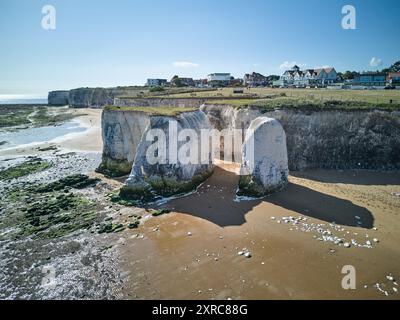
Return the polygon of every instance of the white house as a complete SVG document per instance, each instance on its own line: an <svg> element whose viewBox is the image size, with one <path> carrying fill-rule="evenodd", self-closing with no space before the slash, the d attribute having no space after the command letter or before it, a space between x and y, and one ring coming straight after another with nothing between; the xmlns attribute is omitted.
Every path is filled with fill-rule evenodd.
<svg viewBox="0 0 400 320"><path fill-rule="evenodd" d="M167 84L167 80L165 79L147 79L147 81L146 85L150 87L159 86L163 86Z"/></svg>
<svg viewBox="0 0 400 320"><path fill-rule="evenodd" d="M318 69L310 70L314 77L318 82L321 82L325 84L329 84L333 83L337 81L338 77L336 70L334 68L328 67L330 68L322 68Z"/></svg>
<svg viewBox="0 0 400 320"><path fill-rule="evenodd" d="M259 73L254 72L251 74L245 74L243 80L244 85L252 87L263 86L267 85L268 81L268 78L263 75Z"/></svg>
<svg viewBox="0 0 400 320"><path fill-rule="evenodd" d="M207 76L208 82L219 81L223 82L230 81L231 79L231 74L229 73L212 73Z"/></svg>
<svg viewBox="0 0 400 320"><path fill-rule="evenodd" d="M335 69L330 67L328 68L324 68L301 70L298 66L294 66L291 70L288 70L284 72L279 81L276 82L277 85L285 86L288 85L302 86L317 85L325 85L337 82L338 77Z"/></svg>

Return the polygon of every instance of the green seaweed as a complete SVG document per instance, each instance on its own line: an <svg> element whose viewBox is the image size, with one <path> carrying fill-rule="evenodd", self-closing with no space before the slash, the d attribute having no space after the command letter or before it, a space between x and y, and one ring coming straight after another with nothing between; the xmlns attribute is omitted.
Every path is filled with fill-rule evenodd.
<svg viewBox="0 0 400 320"><path fill-rule="evenodd" d="M130 229L134 229L138 228L139 224L140 224L140 220L137 219L133 221L134 222L129 223L128 228Z"/></svg>
<svg viewBox="0 0 400 320"><path fill-rule="evenodd" d="M54 186L69 184L81 188L85 187L76 180L67 177L56 182L45 185L28 184L24 187L14 187L7 190L0 201L0 205L3 209L1 228L7 227L12 229L11 236L16 239L31 237L35 239L50 239L62 237L79 230L87 230L91 228L98 217L95 203L81 195L72 193L68 185L64 190Z"/></svg>
<svg viewBox="0 0 400 320"><path fill-rule="evenodd" d="M182 195L194 191L203 182L211 176L213 171L210 170L194 176L191 181L179 181L170 177L160 176L155 176L145 179L145 182L132 185L126 185L121 188L119 194L112 197L112 201L122 205L135 206L139 206L146 203L152 202L163 197L168 197Z"/></svg>
<svg viewBox="0 0 400 320"><path fill-rule="evenodd" d="M42 192L40 193L46 192L62 190L66 188L83 189L95 185L101 180L97 178L90 178L86 175L82 174L77 174L75 175L71 175L54 182L47 184L38 186L31 190L37 192Z"/></svg>
<svg viewBox="0 0 400 320"><path fill-rule="evenodd" d="M159 216L166 214L169 214L171 211L167 209L160 209L156 210L152 212L152 216L156 217Z"/></svg>
<svg viewBox="0 0 400 320"><path fill-rule="evenodd" d="M238 196L245 196L257 198L263 197L279 191L283 189L287 184L287 179L283 179L281 184L270 189L266 189L257 181L256 181L252 175L244 175L240 176L239 183L239 187L237 193Z"/></svg>
<svg viewBox="0 0 400 320"><path fill-rule="evenodd" d="M100 173L109 178L113 178L120 177L124 176L130 173L132 168L132 163L129 162L125 160L114 160L104 157L101 163L97 169L96 170L97 173Z"/></svg>
<svg viewBox="0 0 400 320"><path fill-rule="evenodd" d="M103 224L101 224L98 228L98 233L100 234L107 233L120 232L124 230L125 230L125 226L123 224L105 223Z"/></svg>
<svg viewBox="0 0 400 320"><path fill-rule="evenodd" d="M32 158L27 161L5 169L0 170L0 180L6 180L15 179L42 171L43 171L51 167L51 163L40 158Z"/></svg>

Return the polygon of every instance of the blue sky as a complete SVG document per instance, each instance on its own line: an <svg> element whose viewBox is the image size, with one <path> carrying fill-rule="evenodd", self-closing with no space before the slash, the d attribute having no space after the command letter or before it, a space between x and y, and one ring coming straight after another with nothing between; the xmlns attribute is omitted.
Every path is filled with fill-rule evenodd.
<svg viewBox="0 0 400 320"><path fill-rule="evenodd" d="M31 94L46 95L49 90L74 88L84 86L109 86L143 84L148 77L170 78L175 75L203 78L210 72L230 72L237 77L242 77L244 73L255 71L265 74L280 74L283 67L294 62L304 67L333 66L339 71L350 70L375 70L369 64L373 57L383 62L378 68L382 68L400 59L400 25L398 17L400 10L400 0L282 0L278 1L256 0L204 0L200 1L182 0L83 0L0 0L0 94ZM357 9L357 30L345 30L341 28L341 8L348 3ZM56 8L56 30L48 31L41 28L42 6L50 4Z"/></svg>

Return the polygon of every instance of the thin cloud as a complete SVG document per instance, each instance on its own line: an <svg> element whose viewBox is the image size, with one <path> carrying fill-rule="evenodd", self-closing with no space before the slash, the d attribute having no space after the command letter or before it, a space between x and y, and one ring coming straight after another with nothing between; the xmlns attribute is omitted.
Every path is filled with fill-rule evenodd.
<svg viewBox="0 0 400 320"><path fill-rule="evenodd" d="M293 68L296 65L301 68L304 68L308 65L304 63L299 63L295 61L289 62L291 61L284 61L279 67L279 69L283 71L286 70Z"/></svg>
<svg viewBox="0 0 400 320"><path fill-rule="evenodd" d="M377 67L381 65L382 65L382 59L381 59L374 57L373 57L370 62L370 66L373 67Z"/></svg>
<svg viewBox="0 0 400 320"><path fill-rule="evenodd" d="M191 62L185 61L175 61L177 62L173 62L173 66L179 68L195 68L199 67L199 64Z"/></svg>
<svg viewBox="0 0 400 320"><path fill-rule="evenodd" d="M322 69L331 68L331 66L329 65L324 65L322 66L315 66L314 69Z"/></svg>

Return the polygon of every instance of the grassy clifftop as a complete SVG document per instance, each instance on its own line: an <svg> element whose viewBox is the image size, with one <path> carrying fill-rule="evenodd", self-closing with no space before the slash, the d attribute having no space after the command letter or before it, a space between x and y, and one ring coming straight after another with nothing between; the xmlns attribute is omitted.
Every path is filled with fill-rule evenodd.
<svg viewBox="0 0 400 320"><path fill-rule="evenodd" d="M190 112L198 110L196 109L198 108L176 107L168 107L164 106L156 107L138 107L132 106L134 107L128 106L107 106L103 109L105 110L114 111L134 111L146 113L153 116L170 116L174 117L186 112Z"/></svg>
<svg viewBox="0 0 400 320"><path fill-rule="evenodd" d="M236 107L240 107L253 106L268 110L276 108L323 109L354 110L367 110L371 109L390 110L400 110L400 90L344 90L322 89L301 89L255 88L248 89L244 87L242 93L234 93L234 88L221 88L223 89L205 90L194 92L187 92L169 91L161 96L142 97L152 99L204 99L206 103L220 105L228 105Z"/></svg>
<svg viewBox="0 0 400 320"><path fill-rule="evenodd" d="M319 109L326 110L330 109L345 110L373 110L375 109L389 111L400 110L400 103L371 102L347 100L321 100L310 98L305 98L278 96L280 97L274 97L267 99L245 99L235 100L223 99L210 102L211 104L218 105L227 105L239 108L251 106L267 110L272 110L276 108L310 109Z"/></svg>

